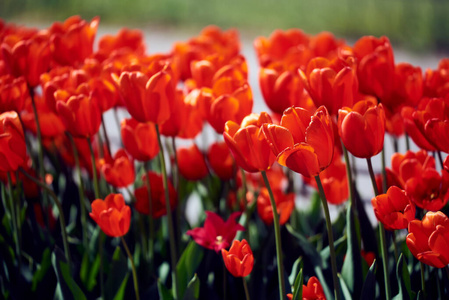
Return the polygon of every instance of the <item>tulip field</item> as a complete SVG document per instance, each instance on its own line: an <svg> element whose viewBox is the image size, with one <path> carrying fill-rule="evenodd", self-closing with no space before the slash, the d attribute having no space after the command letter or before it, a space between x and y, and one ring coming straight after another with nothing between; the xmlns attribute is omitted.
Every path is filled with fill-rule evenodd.
<svg viewBox="0 0 449 300"><path fill-rule="evenodd" d="M210 25L188 39L172 43L170 51L158 53L148 51L142 30L122 28L113 34L97 35L101 19L86 20L77 15L43 28L23 26L0 19L0 177L1 181L0 230L0 299L350 299L448 299L449 288L449 58L442 58L437 68L424 70L408 62L397 63L389 37L363 36L351 44L329 32L310 34L300 29L274 30L270 36L254 36L253 45L259 68L250 70L242 52L239 31ZM250 86L248 72L257 73L259 86ZM254 104L263 102L268 111L255 113Z"/></svg>

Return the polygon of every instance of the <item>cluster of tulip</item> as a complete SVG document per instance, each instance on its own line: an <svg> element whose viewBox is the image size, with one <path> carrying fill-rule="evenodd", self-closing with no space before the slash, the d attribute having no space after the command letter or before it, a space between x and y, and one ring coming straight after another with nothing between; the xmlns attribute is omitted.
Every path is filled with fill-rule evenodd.
<svg viewBox="0 0 449 300"><path fill-rule="evenodd" d="M114 36L105 34L94 47L99 18L87 21L75 16L42 30L0 22L0 173L2 196L0 238L0 290L4 298L21 298L38 294L43 298L96 298L225 299L229 297L267 299L391 298L438 297L449 294L449 220L447 216L449 195L449 158L443 159L442 153L449 153L449 59L441 61L438 69L424 72L408 63L395 64L392 46L386 37L363 36L352 47L327 32L309 36L300 30L276 31L268 38L258 37L254 44L260 67L259 80L264 100L271 112L253 113L253 100L245 58L241 55L238 32L210 26L188 41L175 43L169 53L148 55L141 31L122 29ZM364 175L351 164L358 158L366 159L372 186L372 207L379 222L377 235L368 218L355 182ZM111 143L104 114L113 111L120 134L117 143ZM386 133L392 137L395 151L387 168L384 147ZM374 174L371 158L382 153L382 174ZM310 197L309 207L297 207L294 195ZM405 135L407 153L398 153L398 138ZM337 205L338 219L331 220L328 204ZM195 200L199 219L192 219L188 212ZM189 140L190 146L176 146L177 139ZM212 140L204 127L209 126L217 133ZM299 187L294 173L300 173L303 185ZM128 117L120 121L118 112L124 112ZM409 150L412 139L416 151Z"/></svg>

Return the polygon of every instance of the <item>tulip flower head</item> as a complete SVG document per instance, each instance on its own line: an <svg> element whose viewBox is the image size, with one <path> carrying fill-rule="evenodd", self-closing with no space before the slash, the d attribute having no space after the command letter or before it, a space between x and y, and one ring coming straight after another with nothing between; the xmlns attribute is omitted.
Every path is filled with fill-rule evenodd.
<svg viewBox="0 0 449 300"><path fill-rule="evenodd" d="M17 113L13 111L8 111L0 114L0 171L15 171L22 165L25 163L27 154L25 140L24 132Z"/></svg>
<svg viewBox="0 0 449 300"><path fill-rule="evenodd" d="M107 182L113 186L119 188L126 187L134 182L135 178L135 173L133 161L130 159L124 149L120 149L114 156L111 162L102 159L100 163L101 167L100 169L102 174Z"/></svg>
<svg viewBox="0 0 449 300"><path fill-rule="evenodd" d="M106 200L98 199L94 200L92 204L92 212L89 214L100 227L106 235L113 237L120 237L125 235L129 231L131 215L131 210L129 206L125 204L124 197L120 194L110 194L104 199Z"/></svg>
<svg viewBox="0 0 449 300"><path fill-rule="evenodd" d="M204 156L196 144L194 144L188 147L181 147L176 150L177 154L177 158L179 171L182 176L188 180L199 180L207 176L209 172L206 164Z"/></svg>
<svg viewBox="0 0 449 300"><path fill-rule="evenodd" d="M194 228L194 229L187 231L187 235L192 236L196 243L208 249L214 250L218 253L222 249L229 247L229 246L236 235L237 231L246 230L243 226L237 223L236 220L241 214L241 212L236 212L232 213L226 222L218 215L210 211L206 211L206 219L203 227Z"/></svg>
<svg viewBox="0 0 449 300"><path fill-rule="evenodd" d="M326 299L323 288L322 287L318 279L314 276L311 276L308 281L306 286L304 283L302 290L302 299L311 300L324 300ZM288 294L287 296L289 300L293 299L293 295L292 294Z"/></svg>
<svg viewBox="0 0 449 300"><path fill-rule="evenodd" d="M234 240L231 247L228 251L224 249L221 249L222 256L226 267L231 274L235 277L243 277L248 276L251 272L253 267L254 261L254 257L251 248L248 243L244 238L242 241Z"/></svg>
<svg viewBox="0 0 449 300"><path fill-rule="evenodd" d="M411 201L405 192L405 191L395 186L391 186L388 190L386 194L382 194L377 196L371 200L376 217L384 226L388 230L395 230L407 228L410 221L414 220L416 210L415 206Z"/></svg>
<svg viewBox="0 0 449 300"><path fill-rule="evenodd" d="M416 220L411 221L408 227L409 234L407 236L406 243L412 254L420 261L431 266L438 268L443 268L449 264L449 253L448 249L449 245L449 219L446 215L439 211L437 212L427 212L422 221Z"/></svg>
<svg viewBox="0 0 449 300"><path fill-rule="evenodd" d="M322 106L317 109L314 115L302 108L296 107L292 107L285 110L280 125L266 124L263 127L263 132L273 152L276 156L279 164L288 168L307 177L314 177L331 164L334 150L334 138L332 126L332 122L326 108Z"/></svg>
<svg viewBox="0 0 449 300"><path fill-rule="evenodd" d="M282 190L278 189L274 189L273 192L280 224L281 225L285 224L289 219L295 205L294 200L294 193L285 194ZM265 187L261 189L257 199L257 210L259 215L266 225L271 225L273 222L273 210L270 201L268 190Z"/></svg>
<svg viewBox="0 0 449 300"><path fill-rule="evenodd" d="M376 105L372 102L367 100L363 100L356 103L352 109L347 107L339 110L338 119L338 130L343 143L349 152L356 157L361 158L369 158L378 154L383 148L385 132L385 122L386 124L385 113L382 104Z"/></svg>

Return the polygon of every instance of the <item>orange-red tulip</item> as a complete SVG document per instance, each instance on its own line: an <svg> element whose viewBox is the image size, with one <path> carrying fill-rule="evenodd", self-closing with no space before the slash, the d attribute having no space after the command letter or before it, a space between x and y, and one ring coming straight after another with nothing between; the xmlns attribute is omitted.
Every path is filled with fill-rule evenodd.
<svg viewBox="0 0 449 300"><path fill-rule="evenodd" d="M64 21L64 23L55 22L49 30L51 34L51 47L53 58L59 65L66 65L75 66L82 63L84 59L90 56L93 51L93 45L96 33L99 23L99 17L93 18L89 23L79 17L81 16L72 16Z"/></svg>
<svg viewBox="0 0 449 300"><path fill-rule="evenodd" d="M401 190L399 187L393 186L388 189L387 194L382 194L375 197L371 200L374 212L379 222L381 222L387 230L395 230L404 229L408 227L409 222L415 219L415 214L416 210L415 206L411 201L404 190Z"/></svg>
<svg viewBox="0 0 449 300"><path fill-rule="evenodd" d="M189 147L181 147L176 150L177 154L177 159L179 171L181 175L185 178L189 180L198 180L203 178L208 175L209 172L205 161L205 157L196 144L194 144Z"/></svg>
<svg viewBox="0 0 449 300"><path fill-rule="evenodd" d="M304 283L302 290L302 299L305 300L326 300L326 295L325 297L324 291L318 279L314 276L311 276L308 281L306 286ZM293 299L293 295L291 294L286 295L289 299L289 300Z"/></svg>
<svg viewBox="0 0 449 300"><path fill-rule="evenodd" d="M427 212L422 221L416 220L411 221L408 228L409 234L407 235L406 242L408 247L413 255L420 261L431 266L438 268L443 268L449 264L449 220L447 216L439 211L437 212Z"/></svg>
<svg viewBox="0 0 449 300"><path fill-rule="evenodd" d="M167 214L165 199L165 192L163 186L163 179L161 175L157 173L151 171L142 176L142 182L143 186L136 189L134 193L136 198L135 208L139 212L143 214L149 215L151 213L152 218L159 218ZM172 209L176 206L177 198L177 194L170 180L168 182L169 196L170 206ZM151 194L152 206L152 210L150 213L150 209L149 196L147 186L147 176L149 177Z"/></svg>
<svg viewBox="0 0 449 300"><path fill-rule="evenodd" d="M225 130L223 134L225 140L238 166L239 166L248 172L256 172L265 171L269 169L275 161L275 157L271 151L269 145L262 132L261 126L265 123L271 123L271 118L267 113L263 112L259 115L255 114L247 115L240 125L232 121L226 122Z"/></svg>
<svg viewBox="0 0 449 300"><path fill-rule="evenodd" d="M175 97L175 89L172 77L168 71L163 70L150 77L143 73L139 72L123 72L120 76L119 82L120 90L122 96L125 104L131 116L140 122L152 122L156 124L161 124L170 118L172 103Z"/></svg>
<svg viewBox="0 0 449 300"><path fill-rule="evenodd" d="M0 76L0 113L8 111L15 111L20 113L23 109L27 100L29 101L30 99L29 93L26 82L24 77L14 78L10 75Z"/></svg>
<svg viewBox="0 0 449 300"><path fill-rule="evenodd" d="M295 197L294 193L285 194L282 190L278 189L273 189L273 192L280 224L281 225L285 224L289 219L291 214L294 209L295 205L294 199ZM257 199L257 210L260 217L264 222L265 224L270 225L273 223L273 210L271 205L270 198L267 188L263 187L261 189Z"/></svg>
<svg viewBox="0 0 449 300"><path fill-rule="evenodd" d="M66 102L62 101L57 101L57 110L67 129L74 137L91 137L97 133L101 124L101 112L97 103L89 96L83 94L71 96Z"/></svg>
<svg viewBox="0 0 449 300"><path fill-rule="evenodd" d="M244 238L242 241L234 240L231 247L228 251L224 249L221 250L223 260L228 271L235 277L243 277L248 276L251 272L253 267L254 261L254 257L251 248L248 243Z"/></svg>
<svg viewBox="0 0 449 300"><path fill-rule="evenodd" d="M338 127L340 136L344 145L351 154L359 158L369 158L378 154L383 148L385 132L385 122L386 124L385 113L382 104L376 105L369 101L358 101L352 109L347 107L340 110L338 116Z"/></svg>
<svg viewBox="0 0 449 300"><path fill-rule="evenodd" d="M207 153L207 159L210 166L214 173L222 180L228 180L232 178L234 174L235 168L234 160L228 147L225 142L215 142L209 146L209 149Z"/></svg>
<svg viewBox="0 0 449 300"><path fill-rule="evenodd" d="M127 154L124 149L119 149L114 156L111 161L109 161L102 159L100 163L100 170L106 181L108 183L115 187L120 188L126 187L133 183L135 179L135 173L133 161L129 159Z"/></svg>
<svg viewBox="0 0 449 300"><path fill-rule="evenodd" d="M14 171L24 164L27 156L24 132L17 113L12 111L1 113L0 116L0 171Z"/></svg>
<svg viewBox="0 0 449 300"><path fill-rule="evenodd" d="M122 120L121 125L121 135L124 146L128 153L135 159L141 161L148 161L154 158L159 152L159 148L157 139L157 135L154 124L148 123L140 123L134 119L131 118Z"/></svg>
<svg viewBox="0 0 449 300"><path fill-rule="evenodd" d="M355 43L353 49L354 54L358 61L358 66L357 71L359 82L360 92L374 96L381 100L389 97L393 89L394 85L395 68L393 50L388 38L384 36L380 38L376 38L372 36L364 36Z"/></svg>
<svg viewBox="0 0 449 300"><path fill-rule="evenodd" d="M311 60L308 65L306 71L298 70L300 76L316 107L324 105L328 110L331 115L336 115L339 109L345 106L352 107L358 95L358 82L356 74L356 65L353 58L350 58L346 61L342 59L329 60L322 57L318 57Z"/></svg>
<svg viewBox="0 0 449 300"><path fill-rule="evenodd" d="M427 69L425 73L424 84L424 91L423 93L425 97L443 97L447 95L449 91L449 87L447 83L449 79L449 58L443 58L439 63L437 70Z"/></svg>
<svg viewBox="0 0 449 300"><path fill-rule="evenodd" d="M332 122L326 108L322 106L317 109L313 116L307 110L297 107L292 107L285 110L281 120L281 125L267 124L263 125L263 132L270 145L273 152L276 156L279 164L287 167L296 172L308 177L314 177L327 167L332 161L334 149L334 138L332 126Z"/></svg>
<svg viewBox="0 0 449 300"><path fill-rule="evenodd" d="M124 200L123 195L119 194L109 194L104 200L100 199L97 199L92 202L92 212L89 214L100 227L106 235L113 237L120 237L125 235L129 231L131 215L131 210L129 206L125 204Z"/></svg>

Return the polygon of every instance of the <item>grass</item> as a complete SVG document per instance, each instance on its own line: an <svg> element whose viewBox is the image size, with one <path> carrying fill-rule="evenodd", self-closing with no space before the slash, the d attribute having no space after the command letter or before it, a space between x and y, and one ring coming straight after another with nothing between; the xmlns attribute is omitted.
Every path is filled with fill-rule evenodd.
<svg viewBox="0 0 449 300"><path fill-rule="evenodd" d="M158 25L198 29L210 24L215 24L224 28L234 27L267 36L275 29L300 28L312 34L327 30L341 37L356 39L363 35L386 35L396 44L412 50L432 51L444 47L449 48L449 22L446 21L449 14L449 1L433 0L368 0L364 1L354 0L258 0L170 0L160 1L134 0L131 5L123 0L0 0L0 17L9 20L47 21L62 20L71 15L78 14L87 19L97 15L101 17L102 23L129 26Z"/></svg>

